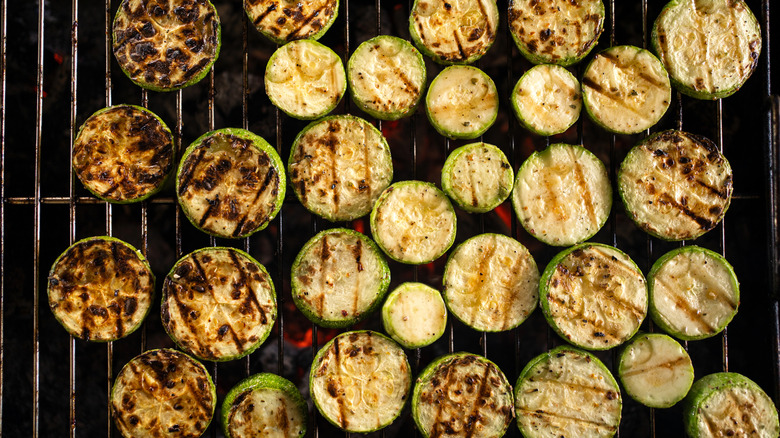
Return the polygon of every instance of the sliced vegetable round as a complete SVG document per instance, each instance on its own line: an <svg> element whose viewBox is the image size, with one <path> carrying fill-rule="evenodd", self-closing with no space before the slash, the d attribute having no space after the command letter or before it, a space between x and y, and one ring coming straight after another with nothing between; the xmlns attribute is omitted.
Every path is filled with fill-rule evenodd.
<svg viewBox="0 0 780 438"><path fill-rule="evenodd" d="M539 282L540 278L538 268L530 252L519 242L507 236L498 234L480 234L465 241L452 252L445 267L444 276L444 296L447 306L454 316L469 326L480 331L494 332L508 330L521 324L537 306Z"/></svg>
<svg viewBox="0 0 780 438"><path fill-rule="evenodd" d="M496 87L492 79L486 74L475 67L467 66L451 66L446 68L433 79L426 96L426 114L431 124L441 135L454 139L473 139L479 137L494 123L498 113L499 100Z"/></svg>
<svg viewBox="0 0 780 438"><path fill-rule="evenodd" d="M226 438L250 438L259 436L287 438L304 437L307 429L308 409L305 400L296 386L285 378L269 373L263 373L250 376L240 382L228 392L221 406L221 425Z"/></svg>
<svg viewBox="0 0 780 438"><path fill-rule="evenodd" d="M174 150L172 134L166 124L152 112L141 107L130 105L117 105L99 110L89 117L80 128L73 146L73 157L72 162L74 171L84 186L96 196L109 202L120 203L138 202L147 198L160 190L174 166Z"/></svg>
<svg viewBox="0 0 780 438"><path fill-rule="evenodd" d="M671 99L671 87L669 78L661 62L649 51L632 46L616 46L605 50L595 56L586 69L582 81L583 103L588 114L594 121L608 131L621 134L635 134L650 128L658 122L668 109Z"/></svg>
<svg viewBox="0 0 780 438"><path fill-rule="evenodd" d="M456 215L454 209L446 195L431 183L419 181L401 181L393 184L382 193L373 208L370 218L371 232L380 248L391 258L402 263L415 264L425 264L437 259L445 253L453 243L456 235Z"/></svg>
<svg viewBox="0 0 780 438"><path fill-rule="evenodd" d="M204 78L219 55L221 44L221 27L217 10L209 0L180 0L176 1L148 0L124 0L118 8L113 24L113 53L123 72L137 85L155 91L173 91L192 85Z"/></svg>
<svg viewBox="0 0 780 438"><path fill-rule="evenodd" d="M513 399L512 388L502 371L492 362L481 356L469 353L455 353L436 359L423 370L417 379L412 396L412 415L419 431L426 438L445 436L456 437L491 438L503 436L513 416Z"/></svg>
<svg viewBox="0 0 780 438"><path fill-rule="evenodd" d="M378 333L370 331L345 332L336 337L320 349L313 361L310 376L310 386L311 396L320 414L333 424L346 431L363 433L378 430L391 424L400 414L409 394L412 379L410 367L403 349L390 339Z"/></svg>
<svg viewBox="0 0 780 438"><path fill-rule="evenodd" d="M650 314L654 322L665 331L673 336L683 340L696 340L711 337L721 332L737 313L740 300L739 284L732 266L720 255L710 250L696 246L686 246L667 253L655 262L648 276L650 304Z"/></svg>
<svg viewBox="0 0 780 438"><path fill-rule="evenodd" d="M94 341L113 341L127 336L140 326L150 309L154 292L155 278L145 257L134 247L118 239L106 236L97 236L79 240L72 245L55 260L49 273L47 293L50 307L56 319L74 337Z"/></svg>
<svg viewBox="0 0 780 438"><path fill-rule="evenodd" d="M244 7L250 21L254 24L258 31L273 42L281 45L293 40L308 39L317 40L331 27L337 16L339 5L338 0L312 0L304 2L285 2L280 5L278 0L244 0Z"/></svg>
<svg viewBox="0 0 780 438"><path fill-rule="evenodd" d="M504 153L497 146L480 142L462 146L453 151L446 160L442 169L441 179L443 191L464 210L473 213L484 213L492 210L505 201L511 192L514 176L511 166Z"/></svg>
<svg viewBox="0 0 780 438"><path fill-rule="evenodd" d="M192 224L206 233L225 238L243 238L265 228L280 210L285 196L286 180L283 163L276 152L263 138L243 129L226 128L207 133L196 140L186 150L179 166L176 184L177 197L183 211Z"/></svg>
<svg viewBox="0 0 780 438"><path fill-rule="evenodd" d="M635 335L646 315L648 303L647 287L644 276L629 256L616 248L596 243L585 243L564 250L553 258L543 272L540 283L540 302L544 316L553 329L562 337L577 346L592 350L605 350L619 345Z"/></svg>
<svg viewBox="0 0 780 438"><path fill-rule="evenodd" d="M277 315L274 286L265 268L245 252L233 248L211 247L194 251L180 259L165 278L161 310L163 326L168 334L179 347L202 360L217 361L228 361L246 356L260 346L270 333Z"/></svg>
<svg viewBox="0 0 780 438"><path fill-rule="evenodd" d="M512 204L520 222L529 233L546 244L557 246L568 246L583 242L596 234L606 222L612 206L612 190L606 168L596 155L581 146L560 143L551 145L543 151L535 152L523 163L518 171L512 195Z"/></svg>
<svg viewBox="0 0 780 438"><path fill-rule="evenodd" d="M511 103L516 116L525 128L539 135L549 136L565 132L578 120L581 109L581 91L579 83L572 73L560 66L546 64L533 67L524 73L514 87L511 97Z"/></svg>
<svg viewBox="0 0 780 438"><path fill-rule="evenodd" d="M440 338L446 329L447 311L440 292L425 284L408 282L400 285L389 294L382 308L382 320L385 331L397 342L404 347L410 349L425 347L431 344Z"/></svg>
<svg viewBox="0 0 780 438"><path fill-rule="evenodd" d="M299 133L292 146L288 162L288 167L291 183L297 197L308 210L331 221L349 221L368 214L379 196L391 184L393 173L391 153L386 140L379 130L363 119L347 115L329 116L310 124Z"/></svg>

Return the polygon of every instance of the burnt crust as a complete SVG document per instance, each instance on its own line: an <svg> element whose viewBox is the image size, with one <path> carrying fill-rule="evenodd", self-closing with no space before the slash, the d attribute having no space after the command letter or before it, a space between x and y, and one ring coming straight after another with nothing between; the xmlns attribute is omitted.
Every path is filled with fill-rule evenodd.
<svg viewBox="0 0 780 438"><path fill-rule="evenodd" d="M339 0L312 0L305 2L290 2L278 0L244 0L244 8L251 23L264 35L274 42L280 44L301 39L318 39L330 28L338 13Z"/></svg>

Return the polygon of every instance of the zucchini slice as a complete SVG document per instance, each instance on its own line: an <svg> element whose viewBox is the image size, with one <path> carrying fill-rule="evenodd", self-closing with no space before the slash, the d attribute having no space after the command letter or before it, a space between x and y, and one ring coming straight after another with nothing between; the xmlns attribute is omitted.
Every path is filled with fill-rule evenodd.
<svg viewBox="0 0 780 438"><path fill-rule="evenodd" d="M389 294L382 308L382 320L385 331L397 342L405 348L412 349L428 346L440 338L446 329L447 311L440 292L427 285L420 283L407 282L400 285Z"/></svg>
<svg viewBox="0 0 780 438"><path fill-rule="evenodd" d="M392 259L406 264L424 264L436 260L450 248L455 239L457 218L453 207L446 195L431 183L419 181L401 181L393 184L382 193L374 206L370 216L371 232L380 248Z"/></svg>
<svg viewBox="0 0 780 438"><path fill-rule="evenodd" d="M499 19L498 9L495 0L415 0L409 18L409 31L416 46L425 54L439 64L468 64L474 62L485 54L495 41Z"/></svg>
<svg viewBox="0 0 780 438"><path fill-rule="evenodd" d="M498 112L499 101L496 86L492 79L482 71L473 66L451 66L446 68L433 79L426 96L426 114L431 124L441 135L454 139L473 139L479 137L495 122Z"/></svg>
<svg viewBox="0 0 780 438"><path fill-rule="evenodd" d="M221 46L221 27L216 8L209 0L123 0L117 11L113 24L113 52L120 67L130 80L141 87L155 91L173 91L195 84L205 77L218 57Z"/></svg>
<svg viewBox="0 0 780 438"><path fill-rule="evenodd" d="M654 23L651 36L653 47L666 68L675 87L683 93L698 99L716 99L729 96L737 91L747 80L756 68L762 45L761 30L758 21L744 1L738 0L673 0L666 5Z"/></svg>
<svg viewBox="0 0 780 438"><path fill-rule="evenodd" d="M128 203L141 201L158 192L166 181L174 166L174 150L172 133L164 122L152 112L141 107L130 105L117 105L99 110L90 116L81 126L75 140L72 161L74 171L84 186L97 197L106 201L116 203Z"/></svg>
<svg viewBox="0 0 780 438"><path fill-rule="evenodd" d="M658 122L668 109L671 99L671 87L669 78L662 64L651 52L637 47L624 45L609 48L596 55L586 68L582 81L583 102L587 112L594 122L611 132L621 134L635 134L650 128Z"/></svg>
<svg viewBox="0 0 780 438"><path fill-rule="evenodd" d="M512 420L514 406L512 388L502 371L491 361L481 356L469 353L454 353L436 359L421 372L414 387L412 402L412 415L418 429L425 438L450 437L490 438L503 436Z"/></svg>
<svg viewBox="0 0 780 438"><path fill-rule="evenodd" d="M276 0L244 0L244 8L250 21L254 24L258 31L273 42L281 45L294 40L305 39L318 40L332 25L338 14L339 0L312 0L305 2L280 2Z"/></svg>
<svg viewBox="0 0 780 438"><path fill-rule="evenodd" d="M549 0L542 2L535 0L509 0L509 26L512 37L522 55L534 64L553 64L568 66L580 61L595 47L602 32L605 15L605 9L602 0Z"/></svg>
<svg viewBox="0 0 780 438"><path fill-rule="evenodd" d="M124 366L116 377L111 392L111 406L115 425L122 435L127 438L170 436L194 438L200 437L206 430L212 419L217 401L216 389L211 377L203 365L184 353L171 349L159 349L145 352L135 357Z"/></svg>
<svg viewBox="0 0 780 438"><path fill-rule="evenodd" d="M652 135L639 143L629 152L620 167L618 175L618 187L621 199L631 219L644 231L658 238L673 241L695 239L715 227L723 218L729 206L733 189L733 177L729 162L718 150L713 142L704 137L680 131L670 130Z"/></svg>
<svg viewBox="0 0 780 438"><path fill-rule="evenodd" d="M443 191L465 211L473 213L485 213L491 211L507 199L512 190L514 175L510 164L504 153L497 146L480 142L462 146L453 151L447 158L442 169L441 182Z"/></svg>
<svg viewBox="0 0 780 438"><path fill-rule="evenodd" d="M265 268L245 252L233 248L221 247L211 247L197 250L181 258L166 276L162 291L163 295L161 310L163 326L168 334L179 347L202 360L215 361L228 361L246 356L260 346L268 336L274 324L277 312L274 285Z"/></svg>
<svg viewBox="0 0 780 438"><path fill-rule="evenodd" d="M558 334L574 345L591 350L605 350L623 343L636 333L647 314L648 298L646 281L642 273L628 255L613 247L596 243L584 243L564 250L554 257L544 270L540 283L540 302L545 319Z"/></svg>
<svg viewBox="0 0 780 438"><path fill-rule="evenodd" d="M250 438L259 436L266 437L292 438L305 436L307 428L308 410L307 404L297 387L287 379L270 373L262 373L250 376L240 382L228 392L221 406L221 422L226 438Z"/></svg>
<svg viewBox="0 0 780 438"><path fill-rule="evenodd" d="M346 73L340 57L331 49L313 40L298 40L286 44L275 51L269 59L265 72L264 80L266 93L273 104L291 117L304 120L317 119L331 112L338 104L347 89Z"/></svg>
<svg viewBox="0 0 780 438"><path fill-rule="evenodd" d="M451 254L445 267L444 276L444 296L447 306L455 317L476 330L490 332L504 331L515 327L522 323L537 306L540 275L535 261L529 251L519 242L505 235L488 233L475 236L460 244Z"/></svg>
<svg viewBox="0 0 780 438"><path fill-rule="evenodd" d="M621 419L622 403L621 392L615 379L603 363L595 356L587 352L567 346L560 346L531 360L521 372L515 386L515 405L518 427L525 438L559 437L606 438L611 437L616 433Z"/></svg>
<svg viewBox="0 0 780 438"><path fill-rule="evenodd" d="M115 238L106 236L96 236L77 241L56 259L49 272L47 289L49 305L56 319L73 336L84 340L99 341L113 341L127 336L140 326L150 309L155 287L155 279L147 260L139 251L129 244Z"/></svg>
<svg viewBox="0 0 780 438"><path fill-rule="evenodd" d="M225 128L204 134L190 145L185 152L178 169L176 185L177 197L184 213L193 225L206 233L225 238L243 238L265 228L280 210L285 196L286 180L283 163L277 153L263 138L243 129Z"/></svg>
<svg viewBox="0 0 780 438"><path fill-rule="evenodd" d="M559 143L551 145L543 151L535 152L523 163L518 171L512 195L512 204L522 226L537 239L547 244L557 246L570 246L587 240L596 234L606 222L612 206L612 191L606 168L596 155L581 146Z"/></svg>
<svg viewBox="0 0 780 438"><path fill-rule="evenodd" d="M515 85L511 95L511 103L516 116L524 127L534 133L545 136L549 136L565 132L578 120L581 110L581 92L580 85L574 75L563 67L549 64L535 66L525 72Z"/></svg>
<svg viewBox="0 0 780 438"><path fill-rule="evenodd" d="M392 183L393 167L390 149L382 133L371 124L360 118L348 115L328 116L310 124L299 133L293 144L288 161L288 167L291 184L299 201L311 212L332 221L350 221L368 214L379 196Z"/></svg>
<svg viewBox="0 0 780 438"><path fill-rule="evenodd" d="M628 395L635 400L647 406L655 408L667 408L674 405L686 396L694 380L694 369L689 355L679 343L667 335L656 333L647 333L638 335L629 341L620 355L618 368L619 378Z"/></svg>
<svg viewBox="0 0 780 438"><path fill-rule="evenodd" d="M378 430L391 424L400 414L409 395L412 377L408 360L402 348L385 336L371 331L347 332L337 336L320 349L313 361L310 376L310 390L312 399L319 412L330 422L345 431L365 433Z"/></svg>
<svg viewBox="0 0 780 438"><path fill-rule="evenodd" d="M654 322L665 331L673 336L683 340L697 340L711 337L721 332L735 316L738 310L740 299L739 283L732 267L722 256L710 250L696 246L687 246L669 252L656 261L648 275L650 306L650 314Z"/></svg>
<svg viewBox="0 0 780 438"><path fill-rule="evenodd" d="M306 243L294 261L291 276L292 297L299 310L314 323L321 326L335 328L347 327L365 318L380 306L389 286L390 280L390 270L380 250L372 240L360 233L346 228L335 228L320 232Z"/></svg>

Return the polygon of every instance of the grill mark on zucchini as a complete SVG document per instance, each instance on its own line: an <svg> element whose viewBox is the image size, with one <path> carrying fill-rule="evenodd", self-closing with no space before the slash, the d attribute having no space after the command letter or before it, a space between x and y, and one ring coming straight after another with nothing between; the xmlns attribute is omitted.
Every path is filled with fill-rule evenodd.
<svg viewBox="0 0 780 438"><path fill-rule="evenodd" d="M521 257L516 259L510 271L514 273L523 272L526 270L521 268L526 264L526 259L523 257ZM520 298L519 294L514 293L510 293L508 302L505 308L510 309L514 307L514 303ZM509 312L503 312L504 318L502 324L502 331L508 329L510 325L510 317ZM505 285L506 290L509 290L512 279L511 276Z"/></svg>
<svg viewBox="0 0 780 438"><path fill-rule="evenodd" d="M657 368L666 368L672 371L676 365L683 363L689 362L689 358L685 357L680 357L675 360L662 363L654 365L650 367L644 368L637 368L621 373L622 378L630 377L644 373Z"/></svg>
<svg viewBox="0 0 780 438"><path fill-rule="evenodd" d="M687 316L688 320L696 324L707 334L719 333L720 329L714 326L708 321L704 319L704 317L699 310L693 307L689 301L681 297L677 294L674 293L669 296L674 302L676 307L684 312ZM722 303L726 303L733 311L737 306L727 298L718 294L714 294L715 298ZM654 279L655 282L660 284L668 290L672 291L676 288L670 288L658 275Z"/></svg>
<svg viewBox="0 0 780 438"><path fill-rule="evenodd" d="M657 88L664 88L665 84L656 80L656 79L652 77L647 75L644 71L636 72L636 76L642 79L651 85ZM603 57L612 63L615 67L620 68L622 67L619 62L621 60L611 52L603 52L598 55Z"/></svg>
<svg viewBox="0 0 780 438"><path fill-rule="evenodd" d="M187 159L180 177L180 183L179 194L184 195L192 181L194 171L199 165L203 160L207 148L201 148L197 153L195 159ZM208 144L212 143L209 140Z"/></svg>
<svg viewBox="0 0 780 438"><path fill-rule="evenodd" d="M582 423L593 426L596 428L605 428L610 431L614 431L617 430L617 427L603 422L559 414L554 414L540 409L534 410L530 410L519 408L518 410L529 414L538 418L546 416L547 417L551 417L563 419L577 422Z"/></svg>
<svg viewBox="0 0 780 438"><path fill-rule="evenodd" d="M257 16L253 22L254 25L257 26L265 19L265 17L269 15L269 14L277 9L277 4L275 3L270 4L263 13ZM252 1L251 4L256 4L259 2Z"/></svg>
<svg viewBox="0 0 780 438"><path fill-rule="evenodd" d="M338 391L342 389L342 382L341 363L339 343L339 337L337 336L334 340L333 346L335 365L335 375L333 378L338 383L328 382L327 392L336 399L339 410L339 417L338 421L342 428L346 428L348 423L347 416L347 409L343 397L339 397Z"/></svg>
<svg viewBox="0 0 780 438"><path fill-rule="evenodd" d="M319 13L325 9L323 6L323 9L315 10L300 24L298 28L291 32L287 38L289 40L296 39L300 38L296 35L304 28L315 18L319 15ZM315 30L319 30L322 26L321 25ZM294 19L298 17L294 16ZM312 27L317 27L316 25Z"/></svg>
<svg viewBox="0 0 780 438"><path fill-rule="evenodd" d="M495 252L497 244L496 244L495 239L492 239L491 245L487 245L483 252L482 256L479 260L477 268L478 277L471 277L475 280L475 284L469 284L467 290L473 292L474 296L479 297L483 295L485 272L490 263L489 263ZM470 316L473 322L476 316L476 315L481 310L476 306L472 308L473 312Z"/></svg>
<svg viewBox="0 0 780 438"><path fill-rule="evenodd" d="M430 436L430 438L437 438L445 432L449 434L448 428L452 428L447 424L443 423L441 419L444 410L447 405L453 404L448 398L439 399L438 407L434 419ZM437 376L434 376L432 381L434 389L431 392L431 398L437 391L437 387L442 388L449 388L453 383L453 365L459 359L455 359L451 364L445 368L446 372L445 377L445 384L442 386L438 384ZM434 401L431 399L426 401L430 403ZM444 427L444 431L440 430Z"/></svg>
<svg viewBox="0 0 780 438"><path fill-rule="evenodd" d="M594 208L592 196L587 183L584 178L581 164L574 155L574 150L570 148L569 154L574 165L574 172L576 181L582 195L587 212L589 221L593 224L599 223L598 222Z"/></svg>
<svg viewBox="0 0 780 438"><path fill-rule="evenodd" d="M595 81L588 76L584 76L581 86L590 88L595 92L607 98L612 103L635 115L640 121L645 122L648 120L645 114L641 113L636 109L628 105L620 96L616 96L612 93L604 89L601 85L594 82Z"/></svg>

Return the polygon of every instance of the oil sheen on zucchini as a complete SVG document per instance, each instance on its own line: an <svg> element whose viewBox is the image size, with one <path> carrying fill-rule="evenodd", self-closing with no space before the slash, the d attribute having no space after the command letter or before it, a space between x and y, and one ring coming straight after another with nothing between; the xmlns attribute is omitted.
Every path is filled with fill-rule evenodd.
<svg viewBox="0 0 780 438"><path fill-rule="evenodd" d="M338 0L312 0L304 2L294 2L274 0L244 0L244 8L250 21L254 24L258 31L275 43L281 45L293 40L306 39L319 39L331 26L337 17L339 5Z"/></svg>
<svg viewBox="0 0 780 438"><path fill-rule="evenodd" d="M392 339L408 349L420 348L431 344L441 337L446 329L447 317L447 311L440 292L425 284L413 282L408 282L400 285L389 294L382 308L382 317L383 327Z"/></svg>
<svg viewBox="0 0 780 438"><path fill-rule="evenodd" d="M301 437L305 436L307 428L308 409L305 401L297 387L287 379L270 373L263 373L250 376L240 382L227 393L221 407L221 422L226 438L272 437L287 438Z"/></svg>
<svg viewBox="0 0 780 438"><path fill-rule="evenodd" d="M549 136L565 132L578 120L581 110L581 93L580 84L571 72L560 66L546 64L536 66L526 71L516 84L511 94L511 103L516 116L524 127L534 133L545 136Z"/></svg>
<svg viewBox="0 0 780 438"><path fill-rule="evenodd" d="M441 180L443 191L464 210L473 213L484 213L492 210L505 201L511 192L513 183L514 175L510 164L504 153L497 146L480 142L462 146L453 151L447 158L442 169Z"/></svg>
<svg viewBox="0 0 780 438"><path fill-rule="evenodd" d="M489 76L475 67L467 66L451 66L446 68L433 79L426 96L426 112L428 119L432 125L441 135L454 139L473 139L479 137L495 122L498 113L499 99L495 84Z"/></svg>

